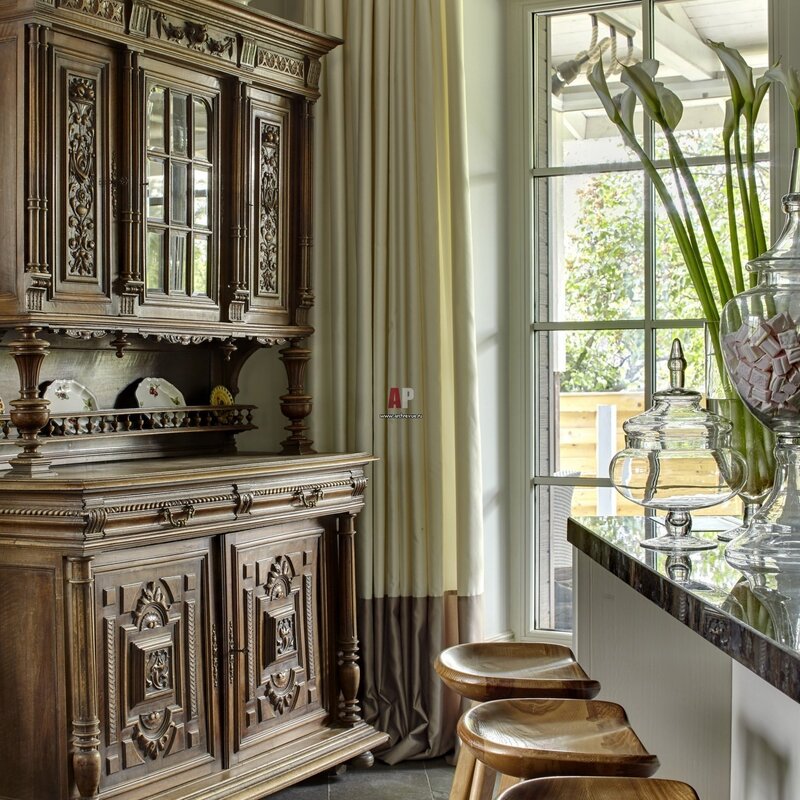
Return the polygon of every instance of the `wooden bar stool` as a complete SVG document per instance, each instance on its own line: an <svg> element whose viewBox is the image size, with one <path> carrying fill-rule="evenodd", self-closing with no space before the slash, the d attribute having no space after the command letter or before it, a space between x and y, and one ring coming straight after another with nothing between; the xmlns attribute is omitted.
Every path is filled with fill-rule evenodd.
<svg viewBox="0 0 800 800"><path fill-rule="evenodd" d="M552 700L523 698L491 701L473 707L463 715L458 725L458 733L462 743L462 750L450 800L486 800L492 797L496 772L501 774L500 792L523 779L564 775L585 776L650 777L659 766L658 758L647 751L630 726L623 708L617 704L604 701L565 699ZM468 758L474 759L471 785L456 784L462 759L466 762Z"/></svg>
<svg viewBox="0 0 800 800"><path fill-rule="evenodd" d="M554 698L592 698L600 691L600 683L590 679L578 663L570 649L561 645L541 643L497 642L480 642L457 645L442 652L436 659L435 668L445 685L463 697L475 702L521 697ZM468 797L471 785L488 786L494 779L495 772L462 749L459 754L450 798Z"/></svg>
<svg viewBox="0 0 800 800"><path fill-rule="evenodd" d="M510 788L501 795L497 800L699 800L698 795L692 787L685 783L669 780L638 778L592 777L556 777L554 778L541 778L524 781Z"/></svg>
<svg viewBox="0 0 800 800"><path fill-rule="evenodd" d="M590 679L578 663L570 649L561 645L537 643L499 642L480 642L453 646L442 652L436 659L435 668L442 681L450 688L462 696L477 702L515 697L576 698L590 699L600 691L600 683Z"/></svg>

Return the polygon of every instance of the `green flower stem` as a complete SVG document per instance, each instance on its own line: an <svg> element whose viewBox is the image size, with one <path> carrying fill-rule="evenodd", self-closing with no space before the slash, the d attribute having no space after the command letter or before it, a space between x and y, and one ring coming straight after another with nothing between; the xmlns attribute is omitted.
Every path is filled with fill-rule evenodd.
<svg viewBox="0 0 800 800"><path fill-rule="evenodd" d="M623 126L618 126L625 142L633 149L643 166L663 204L691 278L705 317L709 325L718 324L719 312L704 268L696 250L692 247L691 242L683 224L681 217L663 180L652 162L639 144L634 135Z"/></svg>
<svg viewBox="0 0 800 800"><path fill-rule="evenodd" d="M796 136L796 147L800 148L800 106L794 108L794 116Z"/></svg>
<svg viewBox="0 0 800 800"><path fill-rule="evenodd" d="M718 245L699 191L683 154L672 131L664 127L670 151L671 157L673 153L682 177L699 218L705 237L720 297L721 306L733 297L734 293L721 252Z"/></svg>
<svg viewBox="0 0 800 800"><path fill-rule="evenodd" d="M739 136L739 124L737 120L736 128L734 134L734 149L737 179L742 209L742 214L745 226L745 230L747 249L747 257L749 261L753 259L760 254L756 252L756 241L752 223L752 219L746 182L744 177L745 171ZM751 276L751 289L753 285L753 276Z"/></svg>
<svg viewBox="0 0 800 800"><path fill-rule="evenodd" d="M767 250L767 246L760 207L755 175L755 160L754 121L746 113L746 160L750 205L757 251L759 255Z"/></svg>
<svg viewBox="0 0 800 800"><path fill-rule="evenodd" d="M730 139L724 139L725 160L725 175L727 210L730 239L730 245L735 287L738 294L745 290L744 280L738 236L738 227L736 216L733 181Z"/></svg>

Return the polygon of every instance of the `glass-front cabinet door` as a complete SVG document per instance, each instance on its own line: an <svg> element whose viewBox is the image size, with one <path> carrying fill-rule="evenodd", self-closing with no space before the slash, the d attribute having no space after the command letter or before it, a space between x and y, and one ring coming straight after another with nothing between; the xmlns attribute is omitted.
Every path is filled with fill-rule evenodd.
<svg viewBox="0 0 800 800"><path fill-rule="evenodd" d="M215 79L200 75L198 84L176 81L166 76L146 72L144 130L145 219L144 230L144 304L162 316L219 320L220 206L220 87Z"/></svg>

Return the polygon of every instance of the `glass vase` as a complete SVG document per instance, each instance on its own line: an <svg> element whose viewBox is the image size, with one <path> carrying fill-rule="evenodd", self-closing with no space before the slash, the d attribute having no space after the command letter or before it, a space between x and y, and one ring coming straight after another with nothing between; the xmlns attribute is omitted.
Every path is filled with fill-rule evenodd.
<svg viewBox="0 0 800 800"><path fill-rule="evenodd" d="M748 263L748 270L756 273L756 286L735 296L723 309L720 324L721 351L729 374L736 390L755 417L776 434L775 458L777 465L773 489L744 531L726 546L726 558L730 564L748 574L764 575L788 571L800 573L800 169L799 151L795 149L790 193L782 199L787 221L778 241L765 253Z"/></svg>
<svg viewBox="0 0 800 800"><path fill-rule="evenodd" d="M753 417L734 388L719 356L718 339L712 334L710 325L705 324L705 382L706 406L709 411L729 419L733 426L731 437L732 448L741 453L747 464L747 481L738 494L742 502L742 524L719 534L718 539L726 543L745 530L765 500L773 484L775 471L774 451L775 441L774 434Z"/></svg>

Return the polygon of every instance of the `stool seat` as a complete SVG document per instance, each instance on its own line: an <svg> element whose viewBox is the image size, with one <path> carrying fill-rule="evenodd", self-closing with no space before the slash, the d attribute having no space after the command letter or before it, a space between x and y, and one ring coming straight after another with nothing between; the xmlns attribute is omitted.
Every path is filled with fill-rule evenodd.
<svg viewBox="0 0 800 800"><path fill-rule="evenodd" d="M611 777L556 777L527 780L512 787L503 793L497 800L699 800L698 795L690 785L678 781L641 778Z"/></svg>
<svg viewBox="0 0 800 800"><path fill-rule="evenodd" d="M463 744L480 761L500 773L524 779L557 775L600 775L646 777L654 773L659 765L657 757L647 751L629 724L624 709L617 704L604 701L568 699L507 699L490 701L472 708L463 715L458 725L458 734Z"/></svg>
<svg viewBox="0 0 800 800"><path fill-rule="evenodd" d="M442 652L436 659L435 668L442 681L450 688L464 697L479 702L513 697L580 698L592 698L600 691L600 683L590 679L578 663L570 649L560 645L540 643L500 642L479 642L453 646Z"/></svg>

